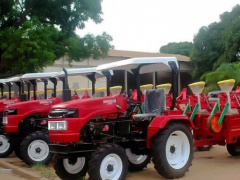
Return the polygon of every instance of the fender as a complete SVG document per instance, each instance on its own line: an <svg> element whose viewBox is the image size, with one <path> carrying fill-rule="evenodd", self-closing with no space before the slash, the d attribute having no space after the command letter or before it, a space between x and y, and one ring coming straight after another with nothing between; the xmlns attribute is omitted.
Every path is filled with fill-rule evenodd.
<svg viewBox="0 0 240 180"><path fill-rule="evenodd" d="M193 123L188 116L184 115L160 115L156 117L155 117L152 121L148 127L147 138L147 148L151 148L152 140L155 135L156 134L160 131L158 130L164 129L167 124L171 121L176 121L183 122L190 130L193 129L194 125Z"/></svg>

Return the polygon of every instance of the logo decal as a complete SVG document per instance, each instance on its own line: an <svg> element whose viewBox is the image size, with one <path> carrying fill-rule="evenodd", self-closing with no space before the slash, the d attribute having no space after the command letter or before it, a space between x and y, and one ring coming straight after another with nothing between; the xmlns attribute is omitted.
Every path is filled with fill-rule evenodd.
<svg viewBox="0 0 240 180"><path fill-rule="evenodd" d="M107 100L103 100L103 104L112 105L110 104L116 103L116 99L109 99Z"/></svg>

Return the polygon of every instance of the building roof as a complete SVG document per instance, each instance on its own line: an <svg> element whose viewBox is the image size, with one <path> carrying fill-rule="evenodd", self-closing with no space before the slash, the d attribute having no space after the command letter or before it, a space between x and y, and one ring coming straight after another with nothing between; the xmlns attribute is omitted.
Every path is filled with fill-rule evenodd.
<svg viewBox="0 0 240 180"><path fill-rule="evenodd" d="M145 57L176 57L178 61L181 61L190 62L190 58L186 56L174 54L157 53L143 52L133 51L117 50L109 50L108 55L110 57L119 57L128 58Z"/></svg>

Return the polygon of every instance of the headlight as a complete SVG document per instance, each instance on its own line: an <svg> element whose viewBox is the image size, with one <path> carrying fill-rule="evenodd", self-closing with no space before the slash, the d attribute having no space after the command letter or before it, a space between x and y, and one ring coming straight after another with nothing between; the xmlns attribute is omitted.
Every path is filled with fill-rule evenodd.
<svg viewBox="0 0 240 180"><path fill-rule="evenodd" d="M17 115L17 109L9 109L7 108L5 112L5 115Z"/></svg>
<svg viewBox="0 0 240 180"><path fill-rule="evenodd" d="M8 124L8 118L7 117L3 117L2 120L3 124Z"/></svg>
<svg viewBox="0 0 240 180"><path fill-rule="evenodd" d="M67 122L65 121L49 121L48 124L48 130L67 130Z"/></svg>
<svg viewBox="0 0 240 180"><path fill-rule="evenodd" d="M51 110L49 114L49 118L77 118L78 116L78 109L54 109L52 110Z"/></svg>

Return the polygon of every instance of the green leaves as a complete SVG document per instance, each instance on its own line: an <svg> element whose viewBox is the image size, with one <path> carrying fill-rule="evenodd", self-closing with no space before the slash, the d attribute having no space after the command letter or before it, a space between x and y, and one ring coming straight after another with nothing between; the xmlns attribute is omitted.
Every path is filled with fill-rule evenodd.
<svg viewBox="0 0 240 180"><path fill-rule="evenodd" d="M55 60L68 53L69 57L68 59L70 64L73 60L80 61L92 57L95 59L106 55L109 49L113 47L110 43L112 40L111 36L110 36L105 33L96 37L90 34L83 37L79 37L74 32L76 28L84 28L87 20L91 19L96 23L100 23L102 20L101 16L102 12L101 4L101 0L20 0L0 0L0 72L3 73L18 74L42 71L43 68L54 63Z"/></svg>
<svg viewBox="0 0 240 180"><path fill-rule="evenodd" d="M231 12L226 12L220 15L221 21L217 23L217 22L211 24L207 27L202 27L194 38L193 48L191 52L190 58L191 58L194 69L192 74L194 79L197 80L206 72L215 70L220 67L222 63L230 63L238 61L240 58L240 5L236 5Z"/></svg>
<svg viewBox="0 0 240 180"><path fill-rule="evenodd" d="M36 20L31 21L27 21L23 24L21 28L17 29L13 28L7 29L2 30L0 39L4 40L1 44L1 48L3 52L1 58L1 68L6 70L9 73L24 73L41 71L43 67L53 64L53 63L56 58L55 52L56 48L56 43L58 40L59 32L56 28L47 26L42 24Z"/></svg>
<svg viewBox="0 0 240 180"><path fill-rule="evenodd" d="M170 43L166 45L161 47L160 50L161 53L178 54L188 56L190 56L190 54L193 44L190 42L182 42L178 43Z"/></svg>
<svg viewBox="0 0 240 180"><path fill-rule="evenodd" d="M86 35L85 37L81 38L78 36L74 36L68 39L67 43L69 60L70 64L72 61L72 60L79 61L92 57L94 59L98 59L98 58L106 56L109 49L113 48L113 47L110 43L112 40L111 36L110 36L104 32L102 35L94 36L90 34Z"/></svg>
<svg viewBox="0 0 240 180"><path fill-rule="evenodd" d="M201 77L201 81L202 80L206 82L206 86L204 90L205 93L207 93L211 91L218 90L220 89L218 85L217 84L218 81L230 79L235 79L236 81L236 83L234 84L239 85L240 83L240 75L239 77L240 71L240 63L235 63L231 64L229 63L225 63L215 70L216 71L206 73Z"/></svg>

